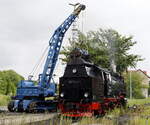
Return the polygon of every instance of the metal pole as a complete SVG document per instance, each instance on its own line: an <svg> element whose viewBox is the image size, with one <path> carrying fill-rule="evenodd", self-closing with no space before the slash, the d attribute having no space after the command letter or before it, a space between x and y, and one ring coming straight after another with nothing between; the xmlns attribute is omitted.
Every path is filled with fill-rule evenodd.
<svg viewBox="0 0 150 125"><path fill-rule="evenodd" d="M72 25L72 37L71 41L72 39L71 44L73 47L74 49L75 47L75 43L77 39L78 35L77 36L78 32L77 23L77 18L76 18ZM80 3L72 4L70 3L68 4L74 7L74 11L76 8L76 6L80 5L78 4Z"/></svg>
<svg viewBox="0 0 150 125"><path fill-rule="evenodd" d="M132 99L132 79L131 70L130 73L130 99Z"/></svg>

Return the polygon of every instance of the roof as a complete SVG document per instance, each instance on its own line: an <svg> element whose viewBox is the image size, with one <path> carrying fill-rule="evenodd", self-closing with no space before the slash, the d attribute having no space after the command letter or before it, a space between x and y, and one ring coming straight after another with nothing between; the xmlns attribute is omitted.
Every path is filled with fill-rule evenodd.
<svg viewBox="0 0 150 125"><path fill-rule="evenodd" d="M129 72L135 72L139 71L143 73L143 74L149 78L150 78L150 77L147 73L147 72L140 69L136 70L129 70Z"/></svg>

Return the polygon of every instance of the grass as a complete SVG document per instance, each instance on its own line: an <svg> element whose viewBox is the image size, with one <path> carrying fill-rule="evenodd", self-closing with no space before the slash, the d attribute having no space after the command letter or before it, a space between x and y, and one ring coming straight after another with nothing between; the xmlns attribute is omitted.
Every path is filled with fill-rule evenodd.
<svg viewBox="0 0 150 125"><path fill-rule="evenodd" d="M138 111L132 112L128 111L121 113L123 112L119 109L116 109L111 112L109 112L106 116L99 118L91 117L93 118L83 118L76 124L74 125L121 125L119 124L128 125L149 125L150 123L150 118L147 117L150 112L149 113L150 109L149 107L149 109L145 109L142 113ZM126 121L122 121L122 123L120 122L118 118L124 115L127 114L129 116L127 120ZM59 125L71 125L71 120L67 120L63 119L60 123L62 123Z"/></svg>
<svg viewBox="0 0 150 125"><path fill-rule="evenodd" d="M148 103L150 103L150 98L145 98L147 99L128 99L128 105L131 106L135 104L138 105L142 105Z"/></svg>
<svg viewBox="0 0 150 125"><path fill-rule="evenodd" d="M137 116L138 117L135 117L131 120L129 121L129 125L149 125L150 123L150 119L145 118L141 118Z"/></svg>

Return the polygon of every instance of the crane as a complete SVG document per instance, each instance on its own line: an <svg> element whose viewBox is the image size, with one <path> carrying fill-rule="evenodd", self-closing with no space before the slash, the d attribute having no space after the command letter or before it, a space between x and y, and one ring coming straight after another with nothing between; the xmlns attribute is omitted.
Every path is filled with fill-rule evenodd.
<svg viewBox="0 0 150 125"><path fill-rule="evenodd" d="M36 86L34 83L31 79L27 80L23 80L18 83L17 91L15 96L13 97L12 98L8 105L8 110L12 112L18 111L19 112L36 112L48 110L49 111L55 111L57 108L57 104L58 100L56 99L50 100L46 100L46 97L56 97L56 84L53 82L52 78L53 74L58 58L63 39L66 32L77 17L80 13L81 11L85 9L85 5L82 4L78 4L77 8L75 9L74 10L64 22L55 30L53 35L52 36L49 41L49 48L48 53L45 64L43 70L42 74L39 75L39 78L38 83Z"/></svg>

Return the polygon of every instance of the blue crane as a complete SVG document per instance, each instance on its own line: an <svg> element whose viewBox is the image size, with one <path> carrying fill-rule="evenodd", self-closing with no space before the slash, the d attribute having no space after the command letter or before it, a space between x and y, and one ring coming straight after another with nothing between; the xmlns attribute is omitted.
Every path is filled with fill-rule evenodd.
<svg viewBox="0 0 150 125"><path fill-rule="evenodd" d="M18 85L17 89L16 96L12 97L12 99L8 105L8 110L12 112L16 111L21 112L35 112L48 110L49 111L55 111L57 108L57 102L58 102L57 98L52 100L46 100L46 97L56 97L56 85L53 81L52 78L53 74L58 58L59 53L62 43L64 36L66 32L77 17L81 11L85 9L85 5L79 4L78 5L78 6L68 18L57 28L49 41L49 49L47 58L44 66L43 73L39 75L39 78L38 83L36 86L32 80L22 80Z"/></svg>

